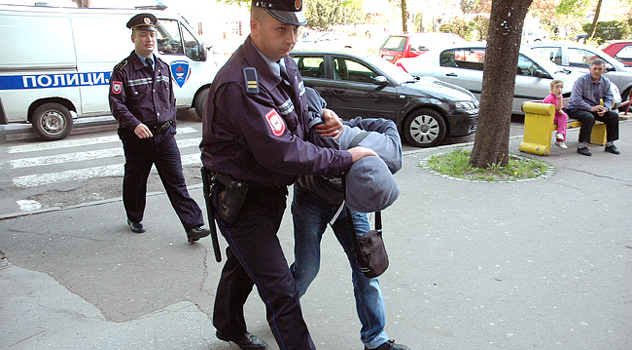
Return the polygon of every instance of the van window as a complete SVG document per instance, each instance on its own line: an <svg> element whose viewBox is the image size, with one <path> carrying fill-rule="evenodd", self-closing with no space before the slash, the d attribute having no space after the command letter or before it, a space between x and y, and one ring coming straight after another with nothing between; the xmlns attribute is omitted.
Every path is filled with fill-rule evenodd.
<svg viewBox="0 0 632 350"><path fill-rule="evenodd" d="M186 55L188 57L195 61L200 61L199 48L199 44L191 32L187 28L183 26L182 31L183 36L185 45Z"/></svg>
<svg viewBox="0 0 632 350"><path fill-rule="evenodd" d="M158 45L158 50L160 54L171 55L184 55L179 27L179 23L174 20L160 19L157 25L157 32L156 36Z"/></svg>

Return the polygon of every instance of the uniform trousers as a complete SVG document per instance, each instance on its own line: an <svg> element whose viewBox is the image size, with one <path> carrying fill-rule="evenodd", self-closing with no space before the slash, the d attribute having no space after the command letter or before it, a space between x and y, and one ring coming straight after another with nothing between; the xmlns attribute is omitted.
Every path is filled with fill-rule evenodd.
<svg viewBox="0 0 632 350"><path fill-rule="evenodd" d="M267 188L249 188L246 198L234 224L229 224L220 219L217 213L217 195L222 188L219 184L213 196L215 216L219 227L229 246L227 250L227 260L222 271L215 300L213 322L216 329L222 333L232 336L238 336L247 332L243 307L254 285L266 307L267 320L280 350L301 350L316 349L303 319L299 301L299 294L277 235L286 205L287 195L287 187L273 189Z"/></svg>
<svg viewBox="0 0 632 350"><path fill-rule="evenodd" d="M597 112L593 112L579 109L567 109L566 111L569 117L576 119L582 123L579 135L579 142L590 142L592 129L596 120L603 122L606 126L607 136L606 134L607 141L614 141L619 139L619 133L618 114L613 111L606 112L603 116L599 116Z"/></svg>
<svg viewBox="0 0 632 350"><path fill-rule="evenodd" d="M171 125L164 133L155 133L152 138L139 139L133 131L120 128L118 132L123 144L125 159L125 172L123 182L123 200L128 220L135 222L142 222L146 205L147 182L152 166L155 165L170 202L186 231L197 226L205 224L200 206L189 195L183 173L180 152L175 139L176 129Z"/></svg>

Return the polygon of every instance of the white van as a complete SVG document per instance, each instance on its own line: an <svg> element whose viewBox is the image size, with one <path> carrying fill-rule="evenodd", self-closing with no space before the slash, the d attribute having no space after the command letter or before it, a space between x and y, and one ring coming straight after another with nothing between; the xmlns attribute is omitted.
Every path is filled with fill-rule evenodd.
<svg viewBox="0 0 632 350"><path fill-rule="evenodd" d="M0 36L4 42L0 62L0 124L30 122L35 130L45 141L65 138L72 129L74 119L95 116L111 115L108 98L110 76L115 65L130 54L135 48L130 38L132 33L126 26L127 21L133 16L141 12L152 12L159 20L157 27L157 54L171 66L177 107L181 109L194 107L199 117L210 85L223 62L211 59L205 44L183 17L158 10L140 10L60 8L33 6L0 5Z"/></svg>

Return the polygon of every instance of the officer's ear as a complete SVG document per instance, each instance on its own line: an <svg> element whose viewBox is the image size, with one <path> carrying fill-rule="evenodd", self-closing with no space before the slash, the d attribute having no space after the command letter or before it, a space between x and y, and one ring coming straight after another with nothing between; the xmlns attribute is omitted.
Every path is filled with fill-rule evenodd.
<svg viewBox="0 0 632 350"><path fill-rule="evenodd" d="M131 36L131 40L134 44L135 42L135 34L136 33L132 32Z"/></svg>

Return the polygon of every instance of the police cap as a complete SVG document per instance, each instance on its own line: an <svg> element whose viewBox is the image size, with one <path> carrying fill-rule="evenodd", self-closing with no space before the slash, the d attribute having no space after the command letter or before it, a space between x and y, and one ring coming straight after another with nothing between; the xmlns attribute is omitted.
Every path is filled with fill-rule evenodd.
<svg viewBox="0 0 632 350"><path fill-rule="evenodd" d="M263 8L274 18L282 22L282 23L300 26L306 24L306 20L302 12L302 0L253 0L251 6Z"/></svg>
<svg viewBox="0 0 632 350"><path fill-rule="evenodd" d="M128 21L127 26L128 28L133 29L146 30L155 31L155 26L157 22L157 18L153 14L147 13L142 13L134 16Z"/></svg>

